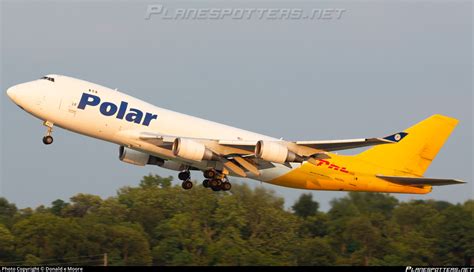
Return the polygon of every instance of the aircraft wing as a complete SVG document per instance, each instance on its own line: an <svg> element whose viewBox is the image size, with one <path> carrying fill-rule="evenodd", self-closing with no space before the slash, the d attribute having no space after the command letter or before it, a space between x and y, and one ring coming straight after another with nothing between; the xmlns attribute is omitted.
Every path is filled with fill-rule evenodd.
<svg viewBox="0 0 474 272"><path fill-rule="evenodd" d="M398 142L404 138L408 134L404 132L400 132L383 138L374 138L358 139L340 140L318 141L300 141L294 142L298 145L326 151L334 151L351 149L377 145L390 143L394 143Z"/></svg>
<svg viewBox="0 0 474 272"><path fill-rule="evenodd" d="M279 163L272 161L267 161L256 156L255 150L259 140L234 140L212 139L182 137L170 135L164 135L152 132L144 132L130 131L125 133L131 138L148 142L165 149L172 150L175 139L184 139L199 143L203 145L212 152L214 158L222 163L224 167L241 176L246 176L245 172L250 172L258 176L260 170L275 167L274 163ZM315 159L326 158L330 158L325 152L378 145L396 143L402 140L408 134L404 132L400 132L383 138L351 139L347 140L313 141L300 141L268 140L272 143L285 148L298 156L299 160L293 162L300 162L307 161L311 163L317 163ZM290 168L292 168L290 162L279 162Z"/></svg>
<svg viewBox="0 0 474 272"><path fill-rule="evenodd" d="M295 149L295 147L304 147L312 149L317 153L342 150L372 146L383 144L387 144L399 142L408 134L404 132L400 132L383 138L371 138L353 139L339 140L317 141L285 141L283 140L275 141L287 146L291 149ZM227 149L226 155L243 153L243 155L249 155L249 153L253 153L257 144L258 140L221 140L197 138L187 138L215 147L220 146L228 148L216 148L219 149ZM158 134L150 132L141 132L138 136L139 139L152 142L160 146L171 146L175 140L180 137L176 136ZM229 150L229 148L237 149L235 153Z"/></svg>
<svg viewBox="0 0 474 272"><path fill-rule="evenodd" d="M385 180L391 182L403 185L410 185L414 186L425 185L438 186L458 184L465 184L466 182L460 180L454 179L447 179L433 178L415 177L393 176L391 176L377 175L377 177Z"/></svg>

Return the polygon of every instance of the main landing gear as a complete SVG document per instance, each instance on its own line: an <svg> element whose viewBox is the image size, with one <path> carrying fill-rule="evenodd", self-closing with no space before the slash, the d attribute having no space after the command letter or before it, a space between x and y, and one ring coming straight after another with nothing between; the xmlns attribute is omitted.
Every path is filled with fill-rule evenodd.
<svg viewBox="0 0 474 272"><path fill-rule="evenodd" d="M204 171L204 177L206 178L203 182L203 186L206 188L210 188L214 191L229 191L232 187L226 175L217 171L213 169L208 170Z"/></svg>
<svg viewBox="0 0 474 272"><path fill-rule="evenodd" d="M193 186L193 184L190 179L190 171L188 170L186 170L179 173L178 178L183 181L182 184L182 188L186 190L188 190L192 188Z"/></svg>
<svg viewBox="0 0 474 272"><path fill-rule="evenodd" d="M204 171L204 177L206 178L203 182L203 187L212 189L214 191L229 191L232 186L227 177L224 173L217 171L213 169L208 170ZM186 190L192 189L193 185L191 181L191 176L189 170L185 170L180 172L178 176L179 179L182 180L182 188Z"/></svg>
<svg viewBox="0 0 474 272"><path fill-rule="evenodd" d="M53 143L53 137L51 136L53 128L53 123L49 122L50 121L46 121L42 124L47 127L47 132L45 136L43 138L43 142L45 145L49 145Z"/></svg>

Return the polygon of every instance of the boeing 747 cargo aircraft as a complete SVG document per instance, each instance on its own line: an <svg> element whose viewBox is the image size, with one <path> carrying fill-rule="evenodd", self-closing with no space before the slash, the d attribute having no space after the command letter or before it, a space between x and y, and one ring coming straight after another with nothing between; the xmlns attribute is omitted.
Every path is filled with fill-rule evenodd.
<svg viewBox="0 0 474 272"><path fill-rule="evenodd" d="M457 124L456 119L440 115L434 115L403 131L384 137L326 141L322 140L287 141L236 128L164 109L112 89L89 82L61 75L48 75L38 79L8 88L7 93L11 100L25 111L42 120L47 130L42 142L48 145L53 143L52 131L54 126L119 145L119 157L121 161L139 166L154 165L178 171L183 189L192 189L191 171L201 171L204 176L203 186L216 191L227 191L232 188L227 176L245 177L276 185L294 188L313 190L358 191L423 194L431 192L433 186L465 183L452 179L428 178L423 175ZM331 152L362 147L371 148L356 155L339 155Z"/></svg>

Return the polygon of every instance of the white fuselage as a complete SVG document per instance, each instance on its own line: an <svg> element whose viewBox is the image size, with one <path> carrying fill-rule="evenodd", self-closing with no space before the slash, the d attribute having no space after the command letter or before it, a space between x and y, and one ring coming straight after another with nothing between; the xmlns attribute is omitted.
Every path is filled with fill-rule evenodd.
<svg viewBox="0 0 474 272"><path fill-rule="evenodd" d="M26 111L40 119L52 123L56 126L78 133L124 146L162 158L182 162L200 169L208 167L204 162L189 162L172 156L169 150L134 138L134 132L150 132L181 137L210 139L247 141L254 140L277 140L274 138L191 116L160 108L131 96L109 88L89 82L61 75L50 75L54 80L41 79L17 85L8 90L8 94L12 100ZM288 171L287 167L279 165L276 167L261 171L259 176L248 176L263 181L269 180L281 175Z"/></svg>

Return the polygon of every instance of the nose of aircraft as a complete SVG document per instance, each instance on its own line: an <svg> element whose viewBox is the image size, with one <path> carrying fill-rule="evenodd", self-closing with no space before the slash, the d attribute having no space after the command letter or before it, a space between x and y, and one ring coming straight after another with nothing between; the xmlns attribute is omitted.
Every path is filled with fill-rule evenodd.
<svg viewBox="0 0 474 272"><path fill-rule="evenodd" d="M17 94L17 87L16 89L14 85L13 87L11 87L7 90L7 94L10 99L15 102Z"/></svg>

